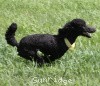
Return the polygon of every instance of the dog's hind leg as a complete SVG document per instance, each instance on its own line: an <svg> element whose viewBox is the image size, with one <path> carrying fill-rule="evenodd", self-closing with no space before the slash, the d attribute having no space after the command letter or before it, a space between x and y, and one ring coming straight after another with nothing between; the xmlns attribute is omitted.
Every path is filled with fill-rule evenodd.
<svg viewBox="0 0 100 86"><path fill-rule="evenodd" d="M32 57L27 53L29 52L23 51L22 52L18 52L18 55L21 56L21 57L31 61L33 60Z"/></svg>
<svg viewBox="0 0 100 86"><path fill-rule="evenodd" d="M43 64L43 58L42 58L37 55L37 51L35 50L28 50L24 48L23 50L23 48L19 48L18 51L18 55L28 60L33 61L34 59L35 63L39 64Z"/></svg>
<svg viewBox="0 0 100 86"><path fill-rule="evenodd" d="M36 62L39 64L39 63L42 64L44 63L43 58L37 55L37 52L32 51L28 51L28 53L34 60Z"/></svg>

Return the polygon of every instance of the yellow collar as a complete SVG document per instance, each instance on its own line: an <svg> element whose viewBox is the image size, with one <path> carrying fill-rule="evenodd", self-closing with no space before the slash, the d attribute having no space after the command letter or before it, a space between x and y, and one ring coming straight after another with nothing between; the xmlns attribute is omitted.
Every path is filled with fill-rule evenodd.
<svg viewBox="0 0 100 86"><path fill-rule="evenodd" d="M75 47L75 43L71 44L67 38L65 38L65 42L69 49L73 50Z"/></svg>

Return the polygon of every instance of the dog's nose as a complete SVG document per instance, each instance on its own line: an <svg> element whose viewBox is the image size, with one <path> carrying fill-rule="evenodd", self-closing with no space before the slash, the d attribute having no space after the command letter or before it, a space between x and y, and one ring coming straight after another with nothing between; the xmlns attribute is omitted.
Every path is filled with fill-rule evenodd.
<svg viewBox="0 0 100 86"><path fill-rule="evenodd" d="M97 29L93 28L91 29L91 33L93 33L97 31L95 30Z"/></svg>

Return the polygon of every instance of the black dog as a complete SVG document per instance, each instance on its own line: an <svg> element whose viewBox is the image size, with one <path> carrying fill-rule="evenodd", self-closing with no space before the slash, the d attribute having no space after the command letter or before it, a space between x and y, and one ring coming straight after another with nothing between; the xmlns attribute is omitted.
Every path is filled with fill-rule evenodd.
<svg viewBox="0 0 100 86"><path fill-rule="evenodd" d="M34 61L40 64L41 62L41 64L45 62L46 63L50 63L50 62L63 56L64 54L69 48L71 44L73 44L78 36L84 36L90 38L91 38L91 37L90 33L94 33L96 30L94 28L90 27L87 26L85 21L81 19L75 19L70 22L66 23L64 27L63 27L58 30L58 34L56 35L45 34L41 34L29 35L21 39L21 40L18 44L14 36L17 29L17 25L16 23L12 23L11 26L9 26L8 30L6 32L5 37L7 41L7 43L13 46L16 46L17 47L18 55L19 55L24 58L28 60L31 60L31 62L34 58ZM37 55L38 50L39 51L41 52L45 55L41 56ZM69 46L65 41L65 40L69 41L70 45Z"/></svg>

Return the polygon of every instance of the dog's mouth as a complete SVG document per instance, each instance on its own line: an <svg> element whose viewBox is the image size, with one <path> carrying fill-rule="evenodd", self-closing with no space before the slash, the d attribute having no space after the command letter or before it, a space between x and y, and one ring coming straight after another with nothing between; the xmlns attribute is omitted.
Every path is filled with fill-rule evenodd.
<svg viewBox="0 0 100 86"><path fill-rule="evenodd" d="M81 34L84 36L90 38L92 37L91 33L93 33L97 30L95 28L91 28L89 27L85 30L86 31Z"/></svg>
<svg viewBox="0 0 100 86"><path fill-rule="evenodd" d="M83 32L83 36L85 36L89 38L91 38L91 33L87 32Z"/></svg>

